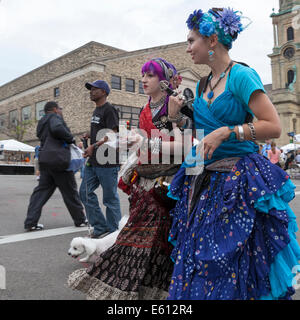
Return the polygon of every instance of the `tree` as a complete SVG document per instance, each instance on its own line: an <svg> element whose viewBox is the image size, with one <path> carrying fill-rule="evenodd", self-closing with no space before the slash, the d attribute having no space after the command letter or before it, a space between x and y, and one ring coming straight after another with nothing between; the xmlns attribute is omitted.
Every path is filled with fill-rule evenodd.
<svg viewBox="0 0 300 320"><path fill-rule="evenodd" d="M15 119L11 122L7 121L7 119L1 118L0 121L0 132L5 134L6 135L19 141L23 141L24 136L28 129L28 127L34 122L31 120L23 120L21 121L17 119Z"/></svg>

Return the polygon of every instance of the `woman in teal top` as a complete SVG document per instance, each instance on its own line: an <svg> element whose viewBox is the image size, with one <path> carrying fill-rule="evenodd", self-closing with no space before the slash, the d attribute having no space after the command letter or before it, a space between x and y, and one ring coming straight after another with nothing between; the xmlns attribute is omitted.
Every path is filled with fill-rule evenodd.
<svg viewBox="0 0 300 320"><path fill-rule="evenodd" d="M255 140L261 140L279 138L281 131L280 121L275 108L267 96L259 76L252 68L233 62L228 53L234 41L243 29L240 13L229 9L220 9L214 8L205 13L199 10L191 14L187 22L190 31L188 37L188 52L196 64L207 64L212 71L202 91L197 85L197 96L194 103L194 128L204 130L204 137L199 145L194 148L175 177L170 187L169 196L178 200L175 209L171 212L173 223L170 234L170 240L174 246L172 256L174 263L174 270L169 291L169 299L231 300L236 299L289 299L294 292L293 283L300 255L300 249L295 236L297 229L296 218L288 204L293 199L295 187L285 172L260 155ZM182 104L180 97L171 97L169 105L169 119L173 119L184 128L184 121L179 114ZM197 175L189 175L188 168L204 164L204 171ZM250 114L258 119L253 123L246 118ZM196 162L190 161L197 152Z"/></svg>
<svg viewBox="0 0 300 320"><path fill-rule="evenodd" d="M251 68L238 64L234 64L230 70L225 83L225 90L214 100L209 107L202 91L199 98L199 83L197 87L197 97L195 101L194 117L195 124L197 128L204 129L204 137L221 127L234 126L244 123L247 113L254 114L248 106L249 101L252 93L258 90L265 92L264 87L257 73ZM244 156L258 151L258 146L252 141L244 141L242 142L234 138L222 142L222 143L214 152L211 159L205 159L205 165L221 159L232 156Z"/></svg>

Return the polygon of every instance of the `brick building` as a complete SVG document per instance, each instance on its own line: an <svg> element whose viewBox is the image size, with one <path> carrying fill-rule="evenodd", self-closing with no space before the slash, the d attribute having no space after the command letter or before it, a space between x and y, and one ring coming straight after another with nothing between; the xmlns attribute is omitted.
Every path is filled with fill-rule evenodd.
<svg viewBox="0 0 300 320"><path fill-rule="evenodd" d="M147 102L147 98L142 92L140 68L149 58L162 57L174 64L183 78L181 90L189 86L195 94L196 82L210 71L204 65L194 65L186 51L186 42L178 43L129 52L95 42L91 42L52 61L0 87L0 139L7 139L9 135L8 125L29 119L31 123L22 140L34 146L37 142L35 134L36 123L43 114L43 108L45 103L50 100L56 100L64 109L64 117L74 135L78 136L89 129L90 118L95 106L89 99L89 93L84 86L85 82L89 82L98 79L106 80L112 88L109 100L119 110L122 124L129 120L132 126L136 125L140 108ZM300 133L300 84L299 80L300 60L300 32L299 21L295 20L300 15L300 0L279 0L280 8L278 13L273 12L271 16L274 29L274 46L273 51L270 55L272 70L272 84L265 86L267 93L277 109L281 120L283 131L281 138L276 141L279 146L289 143L288 132Z"/></svg>
<svg viewBox="0 0 300 320"><path fill-rule="evenodd" d="M0 87L0 133L0 139L5 138L2 133L9 133L7 127L11 124L30 119L31 123L27 128L22 141L34 145L38 142L35 133L37 121L42 117L44 104L51 100L57 101L63 108L64 118L75 137L89 130L91 115L95 107L94 103L89 100L89 93L83 85L87 82L102 79L108 82L112 88L109 100L120 112L120 118L123 125L130 119L132 126L136 126L140 109L147 101L147 96L143 93L143 89L140 81L141 77L141 66L148 60L152 58L161 57L173 63L183 78L181 89L188 87L195 93L196 84L200 77L208 73L207 67L194 65L186 51L186 42L178 43L129 52L95 42L91 42L52 61Z"/></svg>

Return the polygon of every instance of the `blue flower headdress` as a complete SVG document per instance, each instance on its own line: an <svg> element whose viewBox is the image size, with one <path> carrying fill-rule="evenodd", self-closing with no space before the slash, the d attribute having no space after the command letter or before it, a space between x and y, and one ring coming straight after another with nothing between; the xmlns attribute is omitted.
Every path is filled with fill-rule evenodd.
<svg viewBox="0 0 300 320"><path fill-rule="evenodd" d="M241 16L241 12L228 8L223 8L222 10L210 9L207 13L203 13L202 10L195 10L189 17L187 21L188 28L191 30L196 29L204 36L208 37L214 34L218 34L219 41L230 49L231 49L233 40L235 41L239 33L249 26L253 22L250 22L247 26L243 26L241 22L241 18L246 18Z"/></svg>

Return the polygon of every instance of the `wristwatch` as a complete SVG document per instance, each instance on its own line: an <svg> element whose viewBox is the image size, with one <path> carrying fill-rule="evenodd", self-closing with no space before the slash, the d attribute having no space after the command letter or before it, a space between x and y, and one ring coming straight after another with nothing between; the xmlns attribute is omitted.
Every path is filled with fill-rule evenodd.
<svg viewBox="0 0 300 320"><path fill-rule="evenodd" d="M236 140L237 138L235 131L234 133L235 126L233 125L232 125L228 126L228 127L231 132L228 139L226 140L229 141Z"/></svg>

